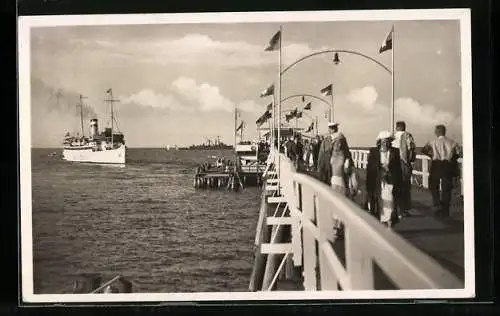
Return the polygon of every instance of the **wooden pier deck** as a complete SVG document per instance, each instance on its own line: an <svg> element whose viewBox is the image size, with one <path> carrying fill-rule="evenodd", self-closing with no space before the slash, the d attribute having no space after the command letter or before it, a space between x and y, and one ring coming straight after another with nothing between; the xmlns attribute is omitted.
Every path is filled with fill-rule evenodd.
<svg viewBox="0 0 500 316"><path fill-rule="evenodd" d="M463 282L464 280L464 232L463 201L459 188L454 188L452 196L452 204L449 218L441 218L437 217L433 214L431 196L429 190L421 187L413 186L412 191L412 197L413 209L409 217L405 217L394 228L393 230L414 246L431 257L457 277ZM304 290L302 283L302 273L298 271L296 280L279 280L276 285L276 290L285 291L293 291ZM394 289L395 287L390 280L385 277L384 273L375 269L374 280L375 288L382 289ZM359 180L359 187L363 191L365 181L365 169L357 169ZM361 206L363 203L364 191L356 197L356 203ZM344 252L343 242L334 247L339 254Z"/></svg>

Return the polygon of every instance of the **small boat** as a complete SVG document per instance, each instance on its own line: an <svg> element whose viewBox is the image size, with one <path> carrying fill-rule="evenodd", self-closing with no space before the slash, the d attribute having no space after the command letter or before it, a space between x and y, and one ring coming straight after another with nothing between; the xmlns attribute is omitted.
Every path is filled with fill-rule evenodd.
<svg viewBox="0 0 500 316"><path fill-rule="evenodd" d="M74 280L73 289L73 294L98 294L121 293L132 293L132 283L120 274L103 283L102 275L98 274L80 274L76 280Z"/></svg>

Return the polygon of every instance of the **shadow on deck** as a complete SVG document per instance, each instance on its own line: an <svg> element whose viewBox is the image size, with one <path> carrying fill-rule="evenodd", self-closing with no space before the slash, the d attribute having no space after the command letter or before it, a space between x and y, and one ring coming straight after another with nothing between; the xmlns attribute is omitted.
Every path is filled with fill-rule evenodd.
<svg viewBox="0 0 500 316"><path fill-rule="evenodd" d="M431 207L432 203L431 195L428 189L414 186L412 189L412 204L413 208L409 217L405 217L394 227L394 231L401 235L408 242L428 255L433 258L445 268L457 276L460 280L464 281L464 248L463 213L463 200L460 194L459 188L454 189L452 196L452 203L449 218L440 218L435 216ZM384 272L378 267L374 265L375 275L375 288L388 290L396 288L392 282L386 277ZM365 194L364 190L365 186L365 170L357 169L359 185L361 192L355 199L356 203L362 206L364 201ZM278 284L280 290L299 290L302 286L300 280L296 282L285 281ZM344 258L344 242L334 245L335 251L342 261Z"/></svg>

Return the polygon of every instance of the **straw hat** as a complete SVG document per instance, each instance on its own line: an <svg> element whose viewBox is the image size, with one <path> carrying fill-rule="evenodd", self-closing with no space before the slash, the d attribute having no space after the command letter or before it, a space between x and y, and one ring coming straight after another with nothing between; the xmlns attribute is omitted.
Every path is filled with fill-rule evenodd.
<svg viewBox="0 0 500 316"><path fill-rule="evenodd" d="M337 122L329 122L328 125L329 129L331 127L337 126L340 124Z"/></svg>
<svg viewBox="0 0 500 316"><path fill-rule="evenodd" d="M377 140L390 139L394 139L394 137L392 133L388 131L382 131L378 134L377 139Z"/></svg>

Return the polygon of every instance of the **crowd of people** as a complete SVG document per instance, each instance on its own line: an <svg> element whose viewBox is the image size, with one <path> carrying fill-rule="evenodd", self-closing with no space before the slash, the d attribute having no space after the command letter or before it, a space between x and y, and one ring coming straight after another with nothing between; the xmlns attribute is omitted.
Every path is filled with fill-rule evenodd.
<svg viewBox="0 0 500 316"><path fill-rule="evenodd" d="M414 138L406 129L405 121L398 121L396 125L396 132L382 131L376 137L374 146L369 150L366 172L365 195L362 206L390 229L404 217L411 215L412 203L411 194L412 174L417 154ZM291 137L283 143L281 149L294 164L299 172L307 172L329 186L334 190L350 199L354 199L359 191L357 175L347 139L343 133L339 131L339 123L332 122L328 124L328 134L324 136L317 136L309 140L297 135ZM442 125L437 125L434 132L437 138L428 142L422 149L422 153L431 158L429 182L429 187L432 197L434 211L436 216L449 216L452 186L454 178L460 176L459 170L458 159L462 154L458 143L446 136L446 127ZM343 226L339 220L335 220L334 238L343 236Z"/></svg>

